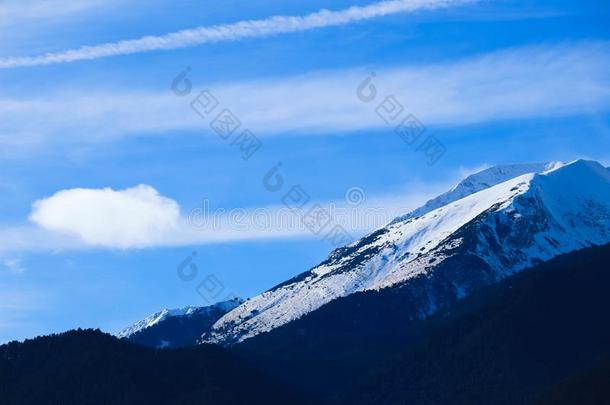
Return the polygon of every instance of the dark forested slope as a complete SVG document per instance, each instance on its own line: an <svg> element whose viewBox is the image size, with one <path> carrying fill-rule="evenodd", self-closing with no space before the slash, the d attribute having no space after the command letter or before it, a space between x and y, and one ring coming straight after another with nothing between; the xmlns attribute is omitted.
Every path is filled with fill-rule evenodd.
<svg viewBox="0 0 610 405"><path fill-rule="evenodd" d="M287 394L283 388L273 383L241 359L223 348L206 345L188 349L157 350L139 346L93 330L77 330L58 335L42 337L20 343L15 342L0 346L0 403L4 405L15 404L204 404L246 404L262 402L275 403L296 403L295 398Z"/></svg>

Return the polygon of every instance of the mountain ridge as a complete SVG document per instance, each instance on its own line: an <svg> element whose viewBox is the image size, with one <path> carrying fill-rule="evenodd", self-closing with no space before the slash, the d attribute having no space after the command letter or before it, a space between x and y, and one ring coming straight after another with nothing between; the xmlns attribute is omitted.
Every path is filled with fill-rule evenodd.
<svg viewBox="0 0 610 405"><path fill-rule="evenodd" d="M422 206L404 215L398 217L391 222L391 224L403 221L412 218L417 217L478 192L489 188L519 176L530 173L543 173L558 168L562 167L565 163L557 161L539 163L503 165L493 166L468 176L451 189L435 198L428 201Z"/></svg>
<svg viewBox="0 0 610 405"><path fill-rule="evenodd" d="M203 342L231 345L295 320L333 300L356 292L397 286L434 271L443 271L452 281L422 294L420 316L427 316L477 287L495 282L522 269L566 252L610 242L610 172L598 163L579 160L565 165L555 164L543 173L528 173L479 191L422 215L392 223L354 243L334 251L326 261L311 270L245 302L219 319L202 338ZM476 263L475 270L457 270L465 266L461 262ZM438 289L449 290L439 295Z"/></svg>

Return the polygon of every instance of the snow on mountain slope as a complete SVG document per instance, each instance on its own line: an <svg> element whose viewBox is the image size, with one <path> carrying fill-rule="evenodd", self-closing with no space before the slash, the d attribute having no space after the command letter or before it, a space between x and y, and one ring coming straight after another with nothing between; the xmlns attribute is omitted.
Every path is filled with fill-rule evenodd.
<svg viewBox="0 0 610 405"><path fill-rule="evenodd" d="M179 318L184 319L195 318L199 321L201 317L215 317L214 321L224 314L235 308L244 302L242 299L237 298L232 300L217 303L211 306L199 307L190 306L178 309L164 309L136 323L117 334L117 338L131 339L138 335L150 330L161 325L171 319ZM171 342L165 341L169 344Z"/></svg>
<svg viewBox="0 0 610 405"><path fill-rule="evenodd" d="M350 245L334 251L326 261L309 271L245 302L219 319L202 341L232 344L271 330L298 318L333 300L361 291L407 286L413 280L442 272L443 286L434 291L447 291L445 296L429 296L422 292L422 317L455 299L459 299L477 286L491 283L541 261L581 248L610 242L610 172L596 162L577 161L564 166L557 165L540 174L525 174L474 193L421 215L395 222Z"/></svg>
<svg viewBox="0 0 610 405"><path fill-rule="evenodd" d="M449 191L429 201L423 206L403 216L396 218L392 223L400 222L404 220L421 216L431 211L480 191L484 190L519 176L530 173L543 173L560 167L565 164L561 162L543 162L545 163L521 164L495 166L478 172L467 177Z"/></svg>

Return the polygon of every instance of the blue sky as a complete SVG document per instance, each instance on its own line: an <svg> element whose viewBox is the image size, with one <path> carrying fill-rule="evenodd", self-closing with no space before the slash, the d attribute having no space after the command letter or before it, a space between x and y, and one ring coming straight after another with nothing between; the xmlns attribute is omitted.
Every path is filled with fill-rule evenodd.
<svg viewBox="0 0 610 405"><path fill-rule="evenodd" d="M332 212L332 221L356 237L452 186L464 175L494 164L589 158L610 164L610 31L610 5L597 1L354 1L128 1L7 0L0 5L0 187L3 197L0 213L0 342L79 327L98 327L112 333L163 307L202 305L233 295L249 297L321 262L334 246L301 226L282 206L282 196L292 185L300 185L310 198ZM189 104L205 88L227 108L262 142L262 147L246 161L235 146L219 137ZM376 107L390 94L423 124L426 134L441 142L447 152L432 166L423 152L404 142L376 113ZM271 193L263 184L263 176L280 161L286 189ZM368 104L357 99L357 87L373 72L378 98ZM179 96L170 91L173 80L189 66L190 95ZM176 268L193 254L198 271L193 281L181 280ZM217 225L192 220L205 210ZM167 34L204 27L169 42ZM345 200L349 190L357 192L358 205ZM126 47L118 42L155 36ZM297 16L301 19L269 19L274 16ZM326 8L335 12L310 15ZM216 41L208 41L213 26ZM352 220L368 216L362 224Z"/></svg>

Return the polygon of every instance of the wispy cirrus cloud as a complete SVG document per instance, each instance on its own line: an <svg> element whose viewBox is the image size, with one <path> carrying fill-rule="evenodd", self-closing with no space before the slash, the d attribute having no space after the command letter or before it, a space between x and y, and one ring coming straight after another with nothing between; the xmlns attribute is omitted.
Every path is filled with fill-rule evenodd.
<svg viewBox="0 0 610 405"><path fill-rule="evenodd" d="M22 263L20 259L12 258L9 259L5 259L2 263L3 265L10 273L15 274L22 274L25 272L25 268L22 264Z"/></svg>
<svg viewBox="0 0 610 405"><path fill-rule="evenodd" d="M246 126L262 137L292 133L305 134L328 134L388 128L374 110L386 95L394 95L404 106L406 112L413 114L427 126L449 126L488 122L498 120L556 117L604 112L610 110L610 43L599 42L562 44L515 48L444 63L376 69L374 84L378 90L378 99L373 103L362 103L356 96L356 88L370 73L371 69L356 69L237 83L206 84L224 105L232 110ZM209 131L209 125L189 108L189 102L197 93L183 99L168 92L127 90L105 91L71 89L56 94L17 99L0 99L0 144L23 149L24 145L41 145L62 140L77 142L95 142L135 134L139 135L169 133L181 130Z"/></svg>
<svg viewBox="0 0 610 405"><path fill-rule="evenodd" d="M0 26L9 24L14 25L19 22L28 21L36 21L63 18L87 11L95 10L116 2L120 0L34 0L4 0L0 5Z"/></svg>
<svg viewBox="0 0 610 405"><path fill-rule="evenodd" d="M303 16L276 16L265 19L242 21L230 24L184 30L159 36L148 36L136 39L85 47L36 56L0 58L0 68L10 68L72 62L82 60L89 60L114 56L162 50L178 49L212 42L233 41L249 38L255 38L286 33L300 32L315 29L343 25L393 14L435 9L461 5L477 0L387 0L365 6L356 6L337 11L323 10Z"/></svg>

